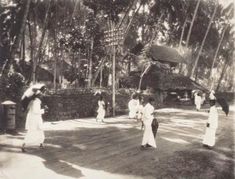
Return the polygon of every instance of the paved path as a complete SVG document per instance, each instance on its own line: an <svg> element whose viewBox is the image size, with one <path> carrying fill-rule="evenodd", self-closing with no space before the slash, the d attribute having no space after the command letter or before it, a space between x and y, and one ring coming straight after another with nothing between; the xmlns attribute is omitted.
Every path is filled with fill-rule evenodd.
<svg viewBox="0 0 235 179"><path fill-rule="evenodd" d="M25 133L22 132L17 135L0 135L0 179L70 179L74 178L95 179L137 179L141 178L146 179L158 178L175 179L208 179L212 178L225 179L230 179L234 178L234 149L235 123L233 110L227 118L220 110L219 128L217 132L217 142L215 148L211 150L204 149L201 144L202 139L205 129L208 114L205 110L200 112L188 109L182 109L166 108L157 111L158 118L160 122L160 126L157 136L157 149L140 150L140 146L143 133L140 129L140 124L123 116L105 119L105 123L101 124L96 122L94 118L80 119L45 123L46 146L44 150L37 147L30 148L25 154L21 152L20 147Z"/></svg>

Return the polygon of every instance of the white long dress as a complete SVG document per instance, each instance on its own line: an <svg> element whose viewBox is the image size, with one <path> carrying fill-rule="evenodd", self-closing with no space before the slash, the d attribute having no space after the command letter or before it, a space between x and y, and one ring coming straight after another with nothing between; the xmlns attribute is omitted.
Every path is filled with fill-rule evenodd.
<svg viewBox="0 0 235 179"><path fill-rule="evenodd" d="M101 100L99 100L98 103L98 107L97 114L98 112L97 117L97 121L103 121L105 116L105 102Z"/></svg>
<svg viewBox="0 0 235 179"><path fill-rule="evenodd" d="M131 99L128 104L129 112L129 118L136 118L137 116L137 112L139 104L139 100L133 99Z"/></svg>
<svg viewBox="0 0 235 179"><path fill-rule="evenodd" d="M156 148L156 144L152 130L152 126L151 125L154 118L153 114L154 110L154 107L149 103L147 103L144 108L143 111L143 119L144 125L145 129L144 127L144 132L142 141L142 145L144 145L148 144L155 148Z"/></svg>
<svg viewBox="0 0 235 179"><path fill-rule="evenodd" d="M27 130L27 133L24 139L24 143L27 145L38 145L43 143L45 138L44 132L43 129L43 123L42 114L44 113L44 109L41 109L41 100L38 98L36 98L30 102L28 106L28 111L26 119L25 129Z"/></svg>
<svg viewBox="0 0 235 179"><path fill-rule="evenodd" d="M201 109L202 100L201 96L200 96L196 94L195 97L195 101L196 109L199 110Z"/></svg>
<svg viewBox="0 0 235 179"><path fill-rule="evenodd" d="M209 117L208 119L209 127L206 128L206 132L203 140L203 144L212 147L215 145L215 140L216 132L218 125L218 112L216 107L215 105L210 107Z"/></svg>

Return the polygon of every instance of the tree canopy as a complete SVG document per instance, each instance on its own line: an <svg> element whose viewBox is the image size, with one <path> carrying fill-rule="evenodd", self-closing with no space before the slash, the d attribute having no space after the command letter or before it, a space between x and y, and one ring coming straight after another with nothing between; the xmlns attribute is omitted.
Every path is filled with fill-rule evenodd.
<svg viewBox="0 0 235 179"><path fill-rule="evenodd" d="M199 60L196 68L195 79L203 83L207 83L212 69L217 69L217 76L214 77L219 85L230 87L231 80L224 82L223 79L232 79L229 73L222 76L223 68L230 72L233 67L234 35L234 25L231 20L234 15L234 5L232 2L226 7L216 1L210 0L201 0L199 6L193 26L188 45L186 41L192 21L196 5L198 0L187 1L183 0L80 0L51 0L47 1L31 0L26 1L22 0L10 0L8 1L1 1L0 8L0 21L1 25L0 32L0 64L1 74L5 75L9 73L13 67L14 71L22 74L27 82L31 82L33 74L36 74L38 66L43 66L49 69L53 74L57 81L61 82L65 78L68 82L73 83L77 82L84 85L88 78L94 77L94 81L99 82L95 79L107 79L101 83L108 85L108 77L111 72L111 63L110 56L112 49L104 43L107 38L104 34L112 28L122 31L123 40L117 48L116 54L117 60L117 77L128 75L131 70L138 69L137 62L132 57L141 53L145 53L143 47L147 45L158 44L176 48L184 56L182 49L188 49L191 55L185 57L188 62L186 72L192 69L195 59L199 54ZM205 36L210 20L212 24L206 37ZM201 52L199 52L204 37L206 39ZM212 20L212 15L216 8L215 16ZM214 54L217 48L219 53ZM185 70L179 70L182 74ZM99 72L103 76L98 77ZM103 69L105 73L100 72ZM31 68L27 68L28 64ZM99 84L94 82L94 85Z"/></svg>

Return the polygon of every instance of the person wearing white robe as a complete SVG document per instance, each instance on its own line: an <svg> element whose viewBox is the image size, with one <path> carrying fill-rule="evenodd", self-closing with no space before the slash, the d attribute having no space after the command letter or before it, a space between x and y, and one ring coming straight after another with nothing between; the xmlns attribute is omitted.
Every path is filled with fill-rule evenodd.
<svg viewBox="0 0 235 179"><path fill-rule="evenodd" d="M197 92L195 95L195 101L196 109L198 112L201 108L202 101L201 97Z"/></svg>
<svg viewBox="0 0 235 179"><path fill-rule="evenodd" d="M139 100L135 98L137 97L134 95L133 96L131 100L130 100L128 104L129 114L129 118L132 119L136 118L137 116L138 108L139 104Z"/></svg>
<svg viewBox="0 0 235 179"><path fill-rule="evenodd" d="M203 144L205 147L209 147L209 148L214 146L215 145L215 141L216 131L218 127L218 112L215 104L215 100L210 100L210 104L211 108L210 106L209 116L207 124L206 132L203 140Z"/></svg>
<svg viewBox="0 0 235 179"><path fill-rule="evenodd" d="M147 104L145 106L143 110L143 118L144 128L144 132L142 141L141 148L149 147L150 146L155 148L157 147L156 144L154 136L152 131L152 127L151 125L154 118L154 109L153 104L154 100L153 98L149 98L149 100Z"/></svg>
<svg viewBox="0 0 235 179"><path fill-rule="evenodd" d="M28 112L26 117L26 121L25 128L27 131L22 147L22 152L25 152L25 147L28 145L38 145L41 147L43 147L43 143L45 138L43 128L43 123L42 114L44 114L44 109L41 108L41 101L39 97L40 97L41 92L39 91L38 91L35 96L30 102L28 106Z"/></svg>
<svg viewBox="0 0 235 179"><path fill-rule="evenodd" d="M98 112L96 119L97 122L102 121L100 122L104 122L105 112L105 103L102 96L100 96L100 99L98 101L98 107L97 114Z"/></svg>

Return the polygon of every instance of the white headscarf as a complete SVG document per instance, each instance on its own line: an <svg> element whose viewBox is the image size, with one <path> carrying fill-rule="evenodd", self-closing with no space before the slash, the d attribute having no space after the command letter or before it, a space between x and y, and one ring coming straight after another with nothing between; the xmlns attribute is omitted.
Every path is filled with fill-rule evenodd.
<svg viewBox="0 0 235 179"><path fill-rule="evenodd" d="M215 92L216 91L212 90L209 95L209 99L212 100L216 100L215 93Z"/></svg>

